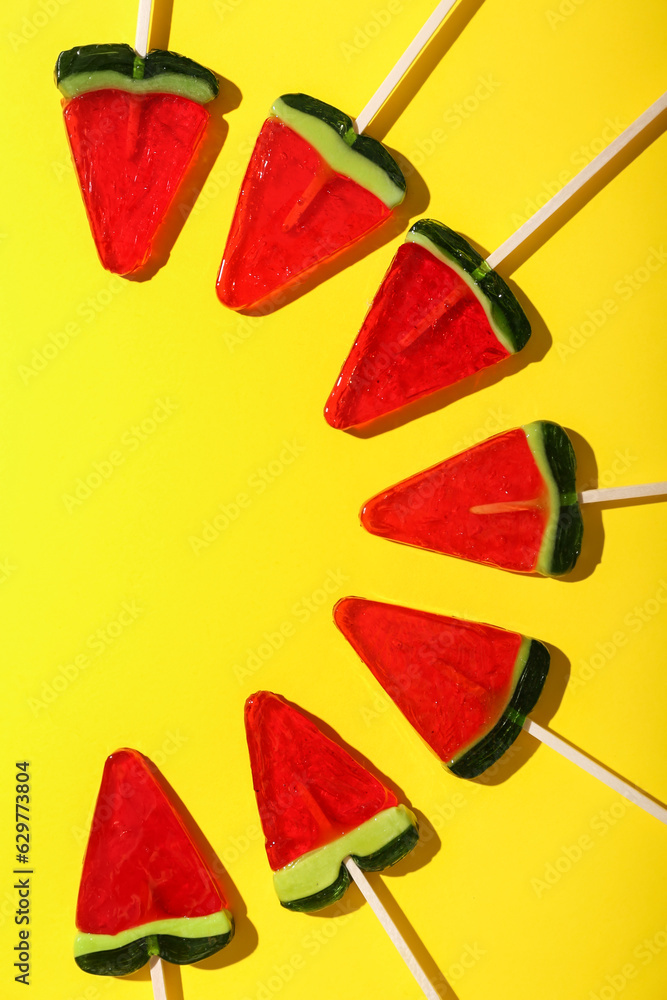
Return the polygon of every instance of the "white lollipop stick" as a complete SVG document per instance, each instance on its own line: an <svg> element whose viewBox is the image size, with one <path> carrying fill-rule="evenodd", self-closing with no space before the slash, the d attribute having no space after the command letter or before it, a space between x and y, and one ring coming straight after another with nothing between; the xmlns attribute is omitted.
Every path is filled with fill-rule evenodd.
<svg viewBox="0 0 667 1000"><path fill-rule="evenodd" d="M145 58L147 54L151 16L152 0L139 0L139 6L134 49L140 57Z"/></svg>
<svg viewBox="0 0 667 1000"><path fill-rule="evenodd" d="M430 1000L441 1000L440 996L427 977L424 971L364 874L353 859L349 856L344 859L344 863L350 875L371 907L382 926L401 956L426 997Z"/></svg>
<svg viewBox="0 0 667 1000"><path fill-rule="evenodd" d="M652 122L667 106L667 91L655 102L571 180L497 249L486 258L486 262L493 270L578 191L601 169L608 163L636 136Z"/></svg>
<svg viewBox="0 0 667 1000"><path fill-rule="evenodd" d="M154 1000L167 1000L166 987L164 977L164 969L162 961L159 956L152 956L149 961L149 965L154 997Z"/></svg>
<svg viewBox="0 0 667 1000"><path fill-rule="evenodd" d="M653 496L663 496L667 494L667 482L659 482L630 486L602 488L587 490L577 494L581 503L591 503L629 499Z"/></svg>
<svg viewBox="0 0 667 1000"><path fill-rule="evenodd" d="M441 1L366 105L356 119L355 126L357 133L361 134L378 112L384 103L443 21L449 11L457 0L441 0Z"/></svg>
<svg viewBox="0 0 667 1000"><path fill-rule="evenodd" d="M667 808L651 798L591 759L546 728L527 718L524 722L523 727L526 731L617 792L636 805L643 809L655 818L667 824Z"/></svg>

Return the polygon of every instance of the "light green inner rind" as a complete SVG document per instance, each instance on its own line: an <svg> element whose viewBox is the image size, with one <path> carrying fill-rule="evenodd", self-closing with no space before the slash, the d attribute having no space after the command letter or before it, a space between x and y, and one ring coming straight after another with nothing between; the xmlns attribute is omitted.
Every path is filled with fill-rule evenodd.
<svg viewBox="0 0 667 1000"><path fill-rule="evenodd" d="M330 843L306 854L274 873L274 885L280 901L284 903L308 897L330 886L338 878L342 861L347 855L365 856L375 853L411 826L416 827L418 823L411 811L401 804L383 811L353 830Z"/></svg>
<svg viewBox="0 0 667 1000"><path fill-rule="evenodd" d="M145 923L114 935L80 933L75 937L74 950L75 957L92 953L118 949L150 935L169 935L185 938L196 938L220 936L229 934L233 927L231 914L225 909L212 914L200 917L180 917Z"/></svg>
<svg viewBox="0 0 667 1000"><path fill-rule="evenodd" d="M500 328L493 316L491 302L474 279L480 279L490 272L491 268L484 262L471 274L461 267L454 258L444 254L431 240L422 233L409 231L404 241L415 243L427 250L439 260L454 270L471 289L482 306L487 317L490 327L500 343L511 355L517 352L514 344Z"/></svg>
<svg viewBox="0 0 667 1000"><path fill-rule="evenodd" d="M112 70L100 70L90 73L77 73L64 77L58 85L61 92L67 99L73 99L81 94L104 89L114 89L136 94L169 93L189 99L204 105L215 96L206 82L201 79L181 73L165 73L142 79L132 78L122 73Z"/></svg>
<svg viewBox="0 0 667 1000"><path fill-rule="evenodd" d="M551 470L544 444L541 420L522 426L529 446L539 470L548 487L550 508L548 521L544 533L537 561L536 568L538 572L544 575L550 575L557 533L561 504L561 496ZM576 494L573 501L576 502Z"/></svg>
<svg viewBox="0 0 667 1000"><path fill-rule="evenodd" d="M518 653L513 667L510 688L505 706L496 719L490 721L484 729L480 731L466 744L445 764L450 768L495 728L500 718L507 709L526 664L530 650L532 639L524 636L520 645Z"/></svg>
<svg viewBox="0 0 667 1000"><path fill-rule="evenodd" d="M351 145L356 135L351 128L345 139L341 136L329 125L321 119L291 107L279 98L272 104L271 113L282 121L315 148L332 170L349 178L367 189L382 201L391 210L405 198L405 192L393 183L385 171L375 163L352 149Z"/></svg>

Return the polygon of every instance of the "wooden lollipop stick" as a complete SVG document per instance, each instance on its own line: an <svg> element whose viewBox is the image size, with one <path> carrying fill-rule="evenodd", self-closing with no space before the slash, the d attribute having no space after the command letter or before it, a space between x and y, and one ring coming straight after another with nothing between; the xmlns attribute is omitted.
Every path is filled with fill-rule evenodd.
<svg viewBox="0 0 667 1000"><path fill-rule="evenodd" d="M139 0L139 6L134 50L140 57L145 58L148 50L148 44L150 27L152 0Z"/></svg>
<svg viewBox="0 0 667 1000"><path fill-rule="evenodd" d="M578 494L581 503L590 503L630 499L653 496L662 496L667 495L667 482L660 482L621 487L592 489L584 491Z"/></svg>
<svg viewBox="0 0 667 1000"><path fill-rule="evenodd" d="M595 503L667 495L667 482L652 483L610 488L600 488L583 491L577 494L580 503ZM533 508L539 508L542 502L538 499L530 499L523 501L500 501L486 504L476 505L470 508L470 512L476 514L492 514L521 511Z"/></svg>
<svg viewBox="0 0 667 1000"><path fill-rule="evenodd" d="M493 269L521 244L564 204L600 170L616 156L629 142L652 122L667 106L667 91L655 102L571 180L496 250L487 257L486 263Z"/></svg>
<svg viewBox="0 0 667 1000"><path fill-rule="evenodd" d="M654 800L582 753L557 735L528 718L524 722L523 727L526 731L617 792L636 805L643 809L655 818L667 824L667 808Z"/></svg>
<svg viewBox="0 0 667 1000"><path fill-rule="evenodd" d="M357 133L361 134L372 120L438 28L457 0L441 0L441 1L366 105L356 119L355 126Z"/></svg>
<svg viewBox="0 0 667 1000"><path fill-rule="evenodd" d="M401 956L426 997L430 1000L441 1000L440 996L436 991L424 972L421 966L396 926L366 877L353 859L349 856L344 859L344 863L350 875L371 907L389 937Z"/></svg>
<svg viewBox="0 0 667 1000"><path fill-rule="evenodd" d="M150 973L154 996L154 1000L167 1000L166 987L164 977L164 969L162 961L159 956L151 956L149 963Z"/></svg>

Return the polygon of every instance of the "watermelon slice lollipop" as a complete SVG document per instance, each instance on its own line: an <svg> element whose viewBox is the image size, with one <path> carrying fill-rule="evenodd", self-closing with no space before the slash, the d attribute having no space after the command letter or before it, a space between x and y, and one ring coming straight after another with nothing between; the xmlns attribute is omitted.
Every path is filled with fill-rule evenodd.
<svg viewBox="0 0 667 1000"><path fill-rule="evenodd" d="M325 407L325 417L331 426L342 429L366 423L457 382L518 352L530 338L530 326L523 310L505 282L460 235L440 223L422 219L411 228L385 276Z"/></svg>
<svg viewBox="0 0 667 1000"><path fill-rule="evenodd" d="M549 668L550 654L541 642L504 629L379 602L351 597L340 600L334 609L334 622L409 722L450 771L463 778L476 778L494 764L516 739L522 729L659 820L667 824L667 807L527 716L539 699Z"/></svg>
<svg viewBox="0 0 667 1000"><path fill-rule="evenodd" d="M127 44L83 45L60 53L54 76L63 98L64 119L90 226L102 265L109 271L129 276L148 262L154 240L175 199L182 180L193 163L210 116L204 105L218 94L218 83L212 72L184 56L155 48L142 58Z"/></svg>
<svg viewBox="0 0 667 1000"><path fill-rule="evenodd" d="M254 787L276 891L281 904L291 910L312 911L327 906L342 897L351 880L343 861L350 854L363 871L379 871L397 862L417 844L418 836L416 819L391 791L299 711L274 693L261 691L248 698L244 714Z"/></svg>
<svg viewBox="0 0 667 1000"><path fill-rule="evenodd" d="M408 544L517 572L559 576L572 571L581 549L583 526L575 484L576 460L571 443L562 427L549 421L539 421L499 434L392 487L368 501L361 511L361 521L369 532Z"/></svg>
<svg viewBox="0 0 667 1000"><path fill-rule="evenodd" d="M261 130L243 182L217 280L219 299L232 309L267 311L285 302L288 290L325 262L330 261L389 219L393 210L404 198L406 182L398 165L382 145L363 133L445 18L456 0L441 0L354 121L331 105L302 94L286 94L277 100Z"/></svg>
<svg viewBox="0 0 667 1000"><path fill-rule="evenodd" d="M517 738L526 716L537 702L547 676L550 660L548 649L539 641L500 628L351 596L338 602L334 609L334 622L403 714L450 771L463 778L474 778L494 764Z"/></svg>
<svg viewBox="0 0 667 1000"><path fill-rule="evenodd" d="M275 102L261 130L245 174L217 280L217 295L225 305L238 310L278 304L288 287L301 280L317 266L334 257L389 219L393 210L405 197L405 180L398 165L380 142L355 132L351 118L330 105L303 94L285 94Z"/></svg>
<svg viewBox="0 0 667 1000"><path fill-rule="evenodd" d="M223 948L233 936L233 919L220 886L192 840L183 821L170 802L155 767L136 750L122 749L111 755L106 761L85 856L77 904L75 960L84 971L99 975L120 976L139 970L153 955L177 964L188 964L199 961Z"/></svg>
<svg viewBox="0 0 667 1000"><path fill-rule="evenodd" d="M421 220L412 227L386 275L325 407L325 416L331 426L342 429L364 424L464 379L522 349L530 335L530 326L517 300L495 269L663 111L667 105L667 93L655 102L485 260L460 235L433 220Z"/></svg>

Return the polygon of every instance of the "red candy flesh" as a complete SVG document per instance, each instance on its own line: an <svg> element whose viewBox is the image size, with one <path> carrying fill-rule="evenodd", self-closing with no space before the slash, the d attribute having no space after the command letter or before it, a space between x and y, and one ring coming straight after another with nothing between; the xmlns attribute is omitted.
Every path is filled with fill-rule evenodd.
<svg viewBox="0 0 667 1000"><path fill-rule="evenodd" d="M84 933L113 935L149 922L173 918L205 916L227 908L227 903L218 885L160 784L152 765L137 751L124 749L111 755L106 762L84 861L78 900L76 921L78 929Z"/></svg>
<svg viewBox="0 0 667 1000"><path fill-rule="evenodd" d="M319 264L331 259L384 222L392 211L377 197L358 183L332 170L318 152L292 129L277 118L271 117L263 124L243 181L217 281L218 296L223 303L233 309L253 308L272 295L278 305L280 293L305 276Z"/></svg>
<svg viewBox="0 0 667 1000"><path fill-rule="evenodd" d="M261 691L247 700L245 715L247 737L254 785L269 863L274 872L308 852L323 846L354 829L381 811L399 804L395 795L342 748L327 737L307 718L277 695Z"/></svg>
<svg viewBox="0 0 667 1000"><path fill-rule="evenodd" d="M101 262L107 270L123 275L131 273L145 264L150 254L152 241L172 202L188 167L192 163L210 114L201 104L180 96L166 93L133 94L111 88L82 94L69 101L64 108L64 117L90 225Z"/></svg>
<svg viewBox="0 0 667 1000"><path fill-rule="evenodd" d="M334 608L334 619L338 627L407 719L443 762L447 762L490 730L502 715L513 693L513 671L522 641L521 634L489 626L393 605L356 598L344 598Z"/></svg>
<svg viewBox="0 0 667 1000"><path fill-rule="evenodd" d="M365 423L452 384L508 357L510 352L502 345L492 330L480 301L458 272L417 243L407 242L400 247L379 289L325 408L326 419L334 428L345 428Z"/></svg>
<svg viewBox="0 0 667 1000"><path fill-rule="evenodd" d="M548 487L535 461L522 428L517 428L494 437L398 484L368 501L361 513L362 524L371 533L409 544L518 572L534 573L549 517L550 505ZM471 507L503 502L517 503L517 510L473 514Z"/></svg>

